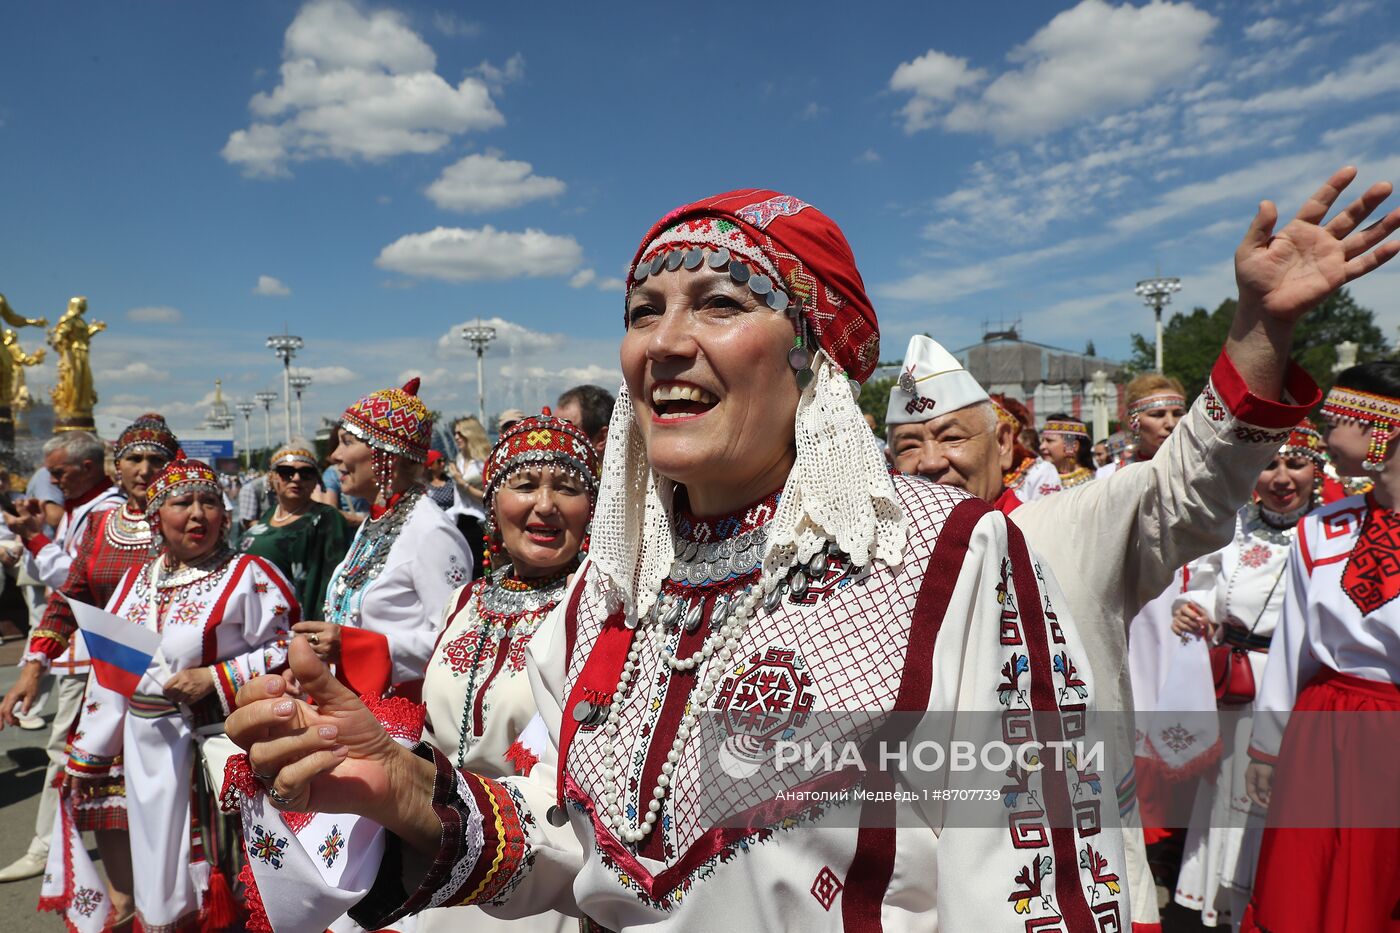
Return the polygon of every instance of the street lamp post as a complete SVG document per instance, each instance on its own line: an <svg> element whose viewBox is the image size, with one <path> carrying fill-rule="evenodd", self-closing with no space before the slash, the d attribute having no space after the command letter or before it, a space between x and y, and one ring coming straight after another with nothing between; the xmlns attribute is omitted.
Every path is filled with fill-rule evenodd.
<svg viewBox="0 0 1400 933"><path fill-rule="evenodd" d="M274 335L267 338L266 344L284 364L284 415L286 424L285 441L291 442L291 382L290 363L296 352L303 348L304 342L300 337L284 333L280 335Z"/></svg>
<svg viewBox="0 0 1400 933"><path fill-rule="evenodd" d="M278 398L278 393L271 390L266 390L256 393L255 397L258 402L262 403L265 413L265 447L270 448L271 444L270 413L270 404Z"/></svg>
<svg viewBox="0 0 1400 933"><path fill-rule="evenodd" d="M1134 290L1144 301L1147 306L1154 309L1155 319L1155 368L1158 373L1163 372L1163 343L1162 310L1170 302L1171 296L1182 288L1178 277L1160 277L1139 281Z"/></svg>
<svg viewBox="0 0 1400 933"><path fill-rule="evenodd" d="M1094 371L1092 375L1092 386L1090 390L1090 395L1092 406L1093 441L1096 443L1108 437L1109 418L1107 373L1102 369Z"/></svg>
<svg viewBox="0 0 1400 933"><path fill-rule="evenodd" d="M296 419L298 436L305 437L303 422L302 395L304 390L311 384L312 378L304 373L290 376L288 381L291 389L295 391L296 401Z"/></svg>
<svg viewBox="0 0 1400 933"><path fill-rule="evenodd" d="M477 361L477 368L479 403L479 420L484 428L486 423L484 400L483 356L487 346L496 338L496 331L494 327L481 324L479 317L475 325L465 325L462 329L462 337L475 352Z"/></svg>
<svg viewBox="0 0 1400 933"><path fill-rule="evenodd" d="M236 404L236 408L243 416L245 420L245 448L244 453L245 469L251 469L251 455L250 422L251 415L256 406L251 402L243 401Z"/></svg>

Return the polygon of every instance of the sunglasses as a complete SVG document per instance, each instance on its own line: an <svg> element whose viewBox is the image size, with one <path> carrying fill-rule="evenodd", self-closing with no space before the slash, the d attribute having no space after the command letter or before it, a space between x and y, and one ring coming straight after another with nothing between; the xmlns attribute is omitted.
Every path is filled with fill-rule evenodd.
<svg viewBox="0 0 1400 933"><path fill-rule="evenodd" d="M275 470L276 474L284 481L290 481L297 478L308 481L316 479L318 475L318 471L311 467L306 467L296 468L288 466L278 466Z"/></svg>

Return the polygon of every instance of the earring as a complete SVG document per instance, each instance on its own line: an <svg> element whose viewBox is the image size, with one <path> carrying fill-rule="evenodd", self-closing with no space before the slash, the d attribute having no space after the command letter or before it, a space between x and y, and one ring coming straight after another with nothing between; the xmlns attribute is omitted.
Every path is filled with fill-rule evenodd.
<svg viewBox="0 0 1400 933"><path fill-rule="evenodd" d="M1374 472L1380 472L1384 467L1384 462L1389 448L1389 426L1381 422L1373 422L1371 437L1367 455L1362 464L1363 469Z"/></svg>
<svg viewBox="0 0 1400 933"><path fill-rule="evenodd" d="M811 351L806 344L805 336L805 324L799 322L793 345L788 352L787 357L790 368L794 371L796 383L800 391L804 391L812 381L814 377L811 367L812 359Z"/></svg>

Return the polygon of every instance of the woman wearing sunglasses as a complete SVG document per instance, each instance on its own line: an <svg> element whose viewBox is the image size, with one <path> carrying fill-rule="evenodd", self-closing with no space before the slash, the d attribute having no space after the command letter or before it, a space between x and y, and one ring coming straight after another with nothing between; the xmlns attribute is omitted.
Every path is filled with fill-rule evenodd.
<svg viewBox="0 0 1400 933"><path fill-rule="evenodd" d="M296 439L274 452L270 462L269 482L275 496L275 504L244 532L240 542L242 552L262 557L272 563L292 581L300 605L314 607L324 604L331 574L347 552L351 535L348 524L339 509L311 499L318 486L319 471L312 445L302 440Z"/></svg>

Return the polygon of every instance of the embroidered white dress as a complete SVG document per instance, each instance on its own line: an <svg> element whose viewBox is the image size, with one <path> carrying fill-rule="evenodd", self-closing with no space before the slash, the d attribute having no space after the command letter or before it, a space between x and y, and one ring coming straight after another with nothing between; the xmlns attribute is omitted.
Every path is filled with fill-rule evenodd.
<svg viewBox="0 0 1400 933"><path fill-rule="evenodd" d="M549 587L510 590L486 577L460 589L448 604L443 628L426 673L422 695L428 713L425 739L458 767L496 779L530 771L536 754L517 740L537 713L526 670L527 646L563 594L565 584L562 578ZM472 906L428 910L417 916L416 933L450 933L454 931L576 931L577 919L555 913L511 921L497 919Z"/></svg>
<svg viewBox="0 0 1400 933"><path fill-rule="evenodd" d="M448 757L433 752L440 773L433 803L444 820L443 845L426 880L410 895L395 869L385 871L352 915L369 928L429 907L474 902L503 917L578 910L611 930L867 929L922 930L1127 929L1120 835L1093 761L992 773L980 822L938 796L969 791L962 774L924 773L907 761L889 770L832 769L785 791L771 743L790 731L823 737L840 748L863 747L894 711L977 712L1012 742L1068 740L1078 735L1097 700L1076 626L1062 613L1063 595L1004 516L958 490L898 477L894 484L910 522L904 562L898 568L852 569L839 554L821 554L771 602L760 605L737 642L689 669L673 670L664 657L684 657L707 640L715 590L670 621L647 618L634 630L603 608L591 585L595 568L585 562L564 605L534 637L529 648L533 694L540 711L539 762L526 777L493 778L455 770ZM709 715L745 726L741 754L721 771L711 747L679 733L685 710L704 681ZM656 776L670 774L657 832L638 843L624 842L602 822L607 801L620 795L629 820L649 801ZM734 825L718 825L706 802L728 789L724 775L743 780L757 806ZM717 546L760 526L774 505L759 502L708 542ZM618 710L617 730L603 728L599 717L626 662L635 674ZM562 784L568 812L554 810ZM733 557L711 555L710 570ZM1032 708L1063 714L1031 718ZM896 809L896 790L912 796Z"/></svg>
<svg viewBox="0 0 1400 933"><path fill-rule="evenodd" d="M1060 476L1053 463L1044 459L1038 459L1029 468L1013 488L1018 498L1024 503L1029 503L1063 491Z"/></svg>
<svg viewBox="0 0 1400 933"><path fill-rule="evenodd" d="M1201 912L1201 923L1208 927L1237 925L1248 899L1258 850L1261 813L1249 802L1244 781L1253 716L1253 703L1240 706L1221 706L1222 751L1219 770L1213 781L1208 776L1199 783L1174 897L1179 904ZM1276 528L1262 519L1258 505L1252 504L1241 511L1234 539L1224 548L1195 563L1187 590L1174 601L1174 608L1189 602L1201 608L1212 623L1229 626L1225 643L1245 647L1256 685L1262 682L1268 644L1282 611L1285 589L1282 578L1286 572L1294 527ZM1255 825L1247 829L1253 815Z"/></svg>
<svg viewBox="0 0 1400 933"><path fill-rule="evenodd" d="M223 564L178 586L164 587L161 558L128 573L107 606L108 611L161 633L161 648L130 701L90 680L84 708L82 732L73 735L71 756L82 762L82 773L92 774L121 754L126 781L129 826L134 866L134 894L140 924L151 933L169 933L197 915L208 883L209 868L197 846L191 842L191 814L197 777L196 744L220 733L239 685L284 664L288 630L301 616L289 584L275 567L257 557L230 554ZM174 673L200 666L210 667L215 679L215 693L191 708L176 706L163 696L164 685ZM222 761L207 768L222 775Z"/></svg>
<svg viewBox="0 0 1400 933"><path fill-rule="evenodd" d="M367 520L358 529L345 558L332 574L323 619L356 631L342 631L342 674L360 693L377 692L390 685L411 684L422 680L443 619L443 612L455 590L472 580L473 559L469 548L455 526L430 499L411 489L396 509L407 509L407 515L396 516L394 508L378 519ZM374 543L397 518L398 524L385 556L375 561ZM365 677L364 672L373 670L376 676ZM368 681L380 680L371 690Z"/></svg>

